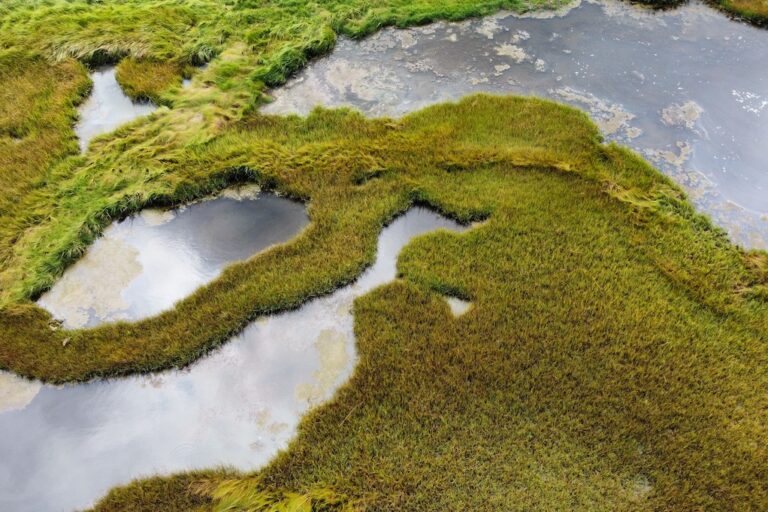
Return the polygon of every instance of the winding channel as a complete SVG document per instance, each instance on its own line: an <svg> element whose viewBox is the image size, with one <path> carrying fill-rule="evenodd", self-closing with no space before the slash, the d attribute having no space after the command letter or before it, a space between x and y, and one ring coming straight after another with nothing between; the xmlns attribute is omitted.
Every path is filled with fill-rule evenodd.
<svg viewBox="0 0 768 512"><path fill-rule="evenodd" d="M150 114L158 108L152 102L135 102L125 95L116 79L116 68L112 66L105 66L95 69L90 75L92 86L91 93L79 110L79 120L75 127L75 132L79 140L81 152L86 152L90 142L96 136L110 132L121 125L140 117Z"/></svg>
<svg viewBox="0 0 768 512"><path fill-rule="evenodd" d="M353 299L395 278L397 255L412 237L440 228L461 231L466 228L423 208L413 208L384 229L379 238L376 263L351 285L309 302L297 310L258 319L222 348L187 369L65 386L52 386L28 381L0 372L0 510L29 511L65 511L87 507L113 487L138 477L223 465L249 470L265 465L291 439L303 413L326 400L351 375L355 358L352 309ZM309 221L303 205L248 187L227 190L219 196L171 211L148 210L109 227L80 261L68 269L56 285L38 301L68 328L90 327L115 320L135 320L156 314L216 277L226 265L297 236ZM84 103L77 129L87 149L87 139L148 112L145 108L133 108L114 80L114 69L99 69L93 75L95 100ZM468 305L450 298L449 307L459 315ZM111 105L106 114L93 105Z"/></svg>
<svg viewBox="0 0 768 512"><path fill-rule="evenodd" d="M768 138L768 66L768 34L736 22L696 2L666 13L654 13L609 0L574 4L557 12L519 16L506 13L461 23L440 23L408 30L387 29L363 41L341 40L332 55L316 61L275 94L275 101L264 109L269 113L307 112L316 105L351 105L370 115L398 115L473 92L537 95L567 102L589 112L607 138L635 148L689 191L694 202L744 246L765 248L768 237L768 168L761 143ZM66 511L89 506L110 488L138 477L222 465L251 470L263 466L291 440L303 412L327 400L350 375L356 358L351 307L355 298L394 278L397 253L415 236L440 228L461 231L467 228L422 208L414 208L382 230L375 264L353 284L292 311L259 319L220 349L185 370L65 386L40 385L0 372L0 511ZM225 265L295 236L308 222L302 205L252 190L237 191L172 212L149 211L113 226L40 302L70 327L92 326L105 321L142 318L163 310L216 276ZM95 71L92 97L83 105L77 131L84 152L91 138L154 110L154 105L133 103L119 90L112 67ZM120 272L99 265L115 254L114 246L131 261L111 261ZM163 266L181 253L182 269ZM118 296L99 296L101 287L119 290ZM448 300L457 315L469 305ZM116 280L113 287L93 285L105 278Z"/></svg>

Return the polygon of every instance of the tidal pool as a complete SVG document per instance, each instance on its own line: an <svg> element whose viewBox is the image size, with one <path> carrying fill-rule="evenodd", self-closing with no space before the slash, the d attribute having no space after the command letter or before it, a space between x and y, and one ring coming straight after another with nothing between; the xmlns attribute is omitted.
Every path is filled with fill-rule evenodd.
<svg viewBox="0 0 768 512"><path fill-rule="evenodd" d="M151 102L134 102L125 94L116 79L114 66L96 68L90 75L93 85L91 94L79 109L79 119L75 127L75 132L78 137L81 151L86 152L91 139L98 135L110 132L119 126L142 116L148 115L158 108Z"/></svg>
<svg viewBox="0 0 768 512"><path fill-rule="evenodd" d="M260 194L255 186L227 191L215 199L199 202L183 208L169 211L149 210L108 227L82 259L68 269L49 291L42 295L37 304L47 309L68 328L91 327L108 321L141 319L171 308L177 301L189 295L200 286L214 279L228 263L245 259L270 246L291 239L309 223L304 205L269 194Z"/></svg>
<svg viewBox="0 0 768 512"><path fill-rule="evenodd" d="M730 233L733 240L747 247L768 248L768 162L763 145L768 138L768 31L734 21L697 1L670 11L656 12L613 0L591 2L577 2L555 13L534 13L523 16L507 13L459 23L438 23L407 30L387 29L361 41L341 39L332 54L311 64L284 87L273 92L275 101L263 109L268 113L307 113L315 106L354 106L369 115L399 115L475 92L534 95L568 103L588 111L608 139L632 147L685 188L696 205Z"/></svg>
<svg viewBox="0 0 768 512"><path fill-rule="evenodd" d="M349 379L355 360L352 307L353 299L396 277L396 256L412 237L441 228L460 232L467 228L425 209L413 208L383 230L378 241L376 262L355 283L326 296L308 302L299 309L259 319L223 347L187 369L77 385L53 386L22 382L35 388L34 393L18 386L10 397L13 406L0 410L0 510L27 511L67 511L88 506L113 487L138 477L225 465L251 471L267 463L293 436L302 413L330 398L337 387ZM0 373L0 398L3 383Z"/></svg>

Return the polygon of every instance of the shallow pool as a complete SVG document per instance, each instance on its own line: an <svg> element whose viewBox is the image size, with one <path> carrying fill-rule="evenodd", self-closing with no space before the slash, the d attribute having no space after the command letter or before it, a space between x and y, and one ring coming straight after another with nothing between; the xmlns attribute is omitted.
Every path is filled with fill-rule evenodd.
<svg viewBox="0 0 768 512"><path fill-rule="evenodd" d="M38 303L63 322L65 328L92 327L101 323L119 320L138 320L171 308L179 300L189 295L199 287L217 277L227 264L247 258L262 250L295 237L310 222L303 204L269 194L260 194L257 187L230 190L212 200L202 201L183 208L169 211L149 210L108 227L88 250L85 256L69 268L50 290L41 296Z"/></svg>
<svg viewBox="0 0 768 512"><path fill-rule="evenodd" d="M137 118L151 113L158 108L151 102L133 102L123 91L116 79L116 71L114 66L106 66L95 69L90 75L93 84L91 93L84 103L78 108L79 118L75 126L75 132L79 140L81 152L86 152L91 139L98 135L110 132L122 125Z"/></svg>

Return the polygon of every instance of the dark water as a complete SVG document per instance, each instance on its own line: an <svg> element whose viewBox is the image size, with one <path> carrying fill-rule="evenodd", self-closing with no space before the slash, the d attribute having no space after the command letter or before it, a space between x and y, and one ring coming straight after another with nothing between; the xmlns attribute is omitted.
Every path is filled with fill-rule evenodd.
<svg viewBox="0 0 768 512"><path fill-rule="evenodd" d="M460 231L466 228L423 208L414 208L384 229L379 238L376 263L354 284L338 290L331 295L310 301L301 308L255 321L240 335L187 370L60 387L25 382L0 372L0 414L0 510L18 512L67 511L88 506L115 486L139 477L228 464L247 471L264 465L292 438L302 413L330 398L337 387L347 380L354 366L355 352L351 307L355 298L396 277L396 255L414 236L441 228ZM252 213L246 207L234 211L248 223ZM230 241L232 251L242 251L235 238ZM270 223L279 233L284 227ZM230 215L229 222L239 222Z"/></svg>
<svg viewBox="0 0 768 512"><path fill-rule="evenodd" d="M115 78L115 69L112 65L96 69L91 75L93 86L90 96L79 109L79 120L74 129L80 142L81 151L85 153L92 138L98 135L110 132L121 125L140 117L151 113L158 108L153 104L148 102L133 102L122 90Z"/></svg>
<svg viewBox="0 0 768 512"><path fill-rule="evenodd" d="M39 304L64 322L65 327L89 327L108 321L141 319L170 308L179 300L189 295L200 286L214 279L228 263L245 259L270 246L291 239L309 223L304 205L269 194L259 194L256 188L228 192L216 199L194 204L181 210L168 211L150 210L109 227L80 261L68 269L59 281L39 299Z"/></svg>
<svg viewBox="0 0 768 512"><path fill-rule="evenodd" d="M387 29L361 41L341 40L331 56L316 61L281 89L274 91L275 102L265 108L266 113L308 112L314 105L353 106L370 115L401 115L435 103L456 99L474 92L534 95L566 102L588 111L607 137L633 148L682 185L700 210L706 212L740 244L755 248L768 248L768 162L764 147L768 137L768 32L737 22L697 2L662 14L612 0L576 3L553 16L542 15L519 17L509 13L461 23L442 23L406 30Z"/></svg>

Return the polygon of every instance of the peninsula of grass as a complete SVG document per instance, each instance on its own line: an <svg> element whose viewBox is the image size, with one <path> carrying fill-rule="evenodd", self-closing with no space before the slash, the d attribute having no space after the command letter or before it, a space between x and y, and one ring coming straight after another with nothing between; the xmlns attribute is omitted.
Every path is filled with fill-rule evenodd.
<svg viewBox="0 0 768 512"><path fill-rule="evenodd" d="M256 476L214 472L140 482L112 493L97 509L101 510L291 510L289 504L310 503L300 510L760 510L768 505L766 458L768 394L768 262L764 253L744 253L694 210L676 186L633 154L614 145L603 145L596 128L582 112L544 100L479 96L419 111L400 120L367 118L348 110L318 110L307 118L247 115L213 140L178 155L163 175L144 182L128 170L94 162L77 170L59 188L56 219L36 231L25 271L49 272L67 241L81 241L89 224L151 204L174 204L247 180L308 202L311 225L299 238L234 266L169 312L141 322L71 332L52 328L50 315L26 300L11 300L0 313L0 362L18 373L58 382L183 365L231 336L256 316L295 306L355 278L372 259L380 227L413 204L424 204L462 221L487 220L465 234L439 232L416 239L398 260L401 279L356 301L355 324L360 361L351 380L330 403L308 414L290 448ZM473 309L454 319L443 299L447 294L473 301Z"/></svg>
<svg viewBox="0 0 768 512"><path fill-rule="evenodd" d="M564 0L335 0L321 3L197 0L8 0L0 3L0 307L35 296L48 287L62 268L80 256L89 242L113 215L119 216L132 209L128 206L114 209L116 197L78 197L85 207L76 222L81 226L69 226L70 239L57 248L37 248L27 246L27 236L45 228L55 213L65 183L91 166L130 169L128 174L118 178L114 172L109 188L122 197L129 181L142 190L142 181L150 182L167 172L167 164L175 162L179 153L204 144L228 129L228 126L264 102L265 89L282 83L314 56L329 52L339 35L362 37L386 25L410 26L438 19L457 20L482 15L504 8L518 11L559 6ZM76 117L75 107L90 89L86 66L117 63L117 78L126 93L135 99L150 99L164 107L155 115L92 141L87 156L81 157L72 127ZM30 252L64 251L30 272L24 259ZM181 93L181 76L189 76L200 66L216 59L204 73L197 70L198 77ZM72 238L72 229L85 230Z"/></svg>

